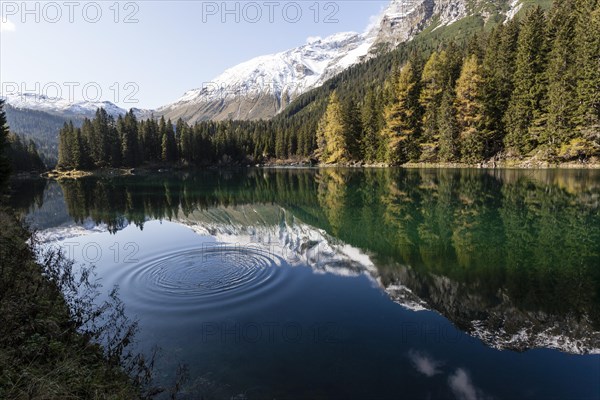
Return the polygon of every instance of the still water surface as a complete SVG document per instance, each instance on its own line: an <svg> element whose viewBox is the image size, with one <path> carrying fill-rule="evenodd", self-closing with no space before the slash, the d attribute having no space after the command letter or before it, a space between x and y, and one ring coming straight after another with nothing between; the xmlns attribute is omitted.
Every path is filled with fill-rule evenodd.
<svg viewBox="0 0 600 400"><path fill-rule="evenodd" d="M155 345L161 348L157 369L159 381L170 382L179 364L187 364L190 373L181 398L410 398L503 399L600 398L600 171L426 170L250 170L236 171L205 171L183 174L22 184L14 204L33 204L24 211L44 241L63 247L80 263L94 263L106 289L118 284L128 314L140 320L139 345L146 352Z"/></svg>

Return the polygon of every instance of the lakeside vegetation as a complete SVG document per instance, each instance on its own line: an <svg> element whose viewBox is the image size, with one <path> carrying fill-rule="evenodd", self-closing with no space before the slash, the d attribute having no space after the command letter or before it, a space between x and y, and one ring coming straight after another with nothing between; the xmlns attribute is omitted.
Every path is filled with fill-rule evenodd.
<svg viewBox="0 0 600 400"><path fill-rule="evenodd" d="M158 391L150 387L152 361L132 352L131 348L138 323L129 319L115 289L111 290L106 301L99 302L101 288L94 279L93 269L76 265L59 250L42 248L19 216L19 211L10 207L7 196L12 184L9 180L12 165L17 161L27 170L39 167L40 160L34 146L24 147L20 140L9 134L4 111L0 100L0 223L3 227L0 231L0 399L74 398L115 399L145 398ZM27 208L31 201L41 202L41 198L26 199L25 193L17 192L19 209ZM36 164L26 164L27 160L33 160ZM27 187L39 187L35 183Z"/></svg>
<svg viewBox="0 0 600 400"><path fill-rule="evenodd" d="M190 165L195 166L249 164L295 159L313 160L322 164L383 163L390 165L413 163L515 164L530 165L572 162L597 163L600 156L600 72L598 65L600 50L600 8L597 0L558 0L548 11L534 5L520 19L485 28L467 38L436 41L430 38L402 44L393 52L356 67L296 100L278 116L268 121L206 121L190 125L181 120L174 123L163 118L137 121L132 111L116 120L100 109L93 120L85 120L80 129L69 122L60 132L58 168L83 170L110 167L135 167L146 164Z"/></svg>

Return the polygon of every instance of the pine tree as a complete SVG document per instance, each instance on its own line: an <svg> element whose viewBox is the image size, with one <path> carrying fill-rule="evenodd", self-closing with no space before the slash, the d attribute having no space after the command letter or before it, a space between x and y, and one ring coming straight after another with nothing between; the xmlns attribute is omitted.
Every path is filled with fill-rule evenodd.
<svg viewBox="0 0 600 400"><path fill-rule="evenodd" d="M504 145L503 141L506 133L504 123L504 118L513 89L513 78L515 70L515 61L519 24L513 19L504 24L500 25L492 31L488 39L482 66L482 70L484 81L483 93L484 109L484 128L486 139L485 158L494 155L503 149Z"/></svg>
<svg viewBox="0 0 600 400"><path fill-rule="evenodd" d="M194 163L194 142L193 131L187 123L180 119L179 119L177 123L177 130L179 134L180 142L179 147L181 159L189 163Z"/></svg>
<svg viewBox="0 0 600 400"><path fill-rule="evenodd" d="M577 73L574 58L576 16L573 12L576 5L574 0L556 0L550 13L548 23L553 39L548 59L548 68L547 72L548 86L547 126L543 136L543 141L555 146L569 141L574 133L574 117L577 107L576 101Z"/></svg>
<svg viewBox="0 0 600 400"><path fill-rule="evenodd" d="M131 109L128 113L126 113L124 118L119 117L117 124L117 129L121 138L121 148L122 162L124 166L133 167L139 165L140 161L138 135L138 122Z"/></svg>
<svg viewBox="0 0 600 400"><path fill-rule="evenodd" d="M485 137L482 130L482 125L484 106L481 92L483 85L483 80L481 74L481 68L476 55L471 55L465 61L461 73L456 85L456 102L457 119L459 131L461 160L470 164L484 159Z"/></svg>
<svg viewBox="0 0 600 400"><path fill-rule="evenodd" d="M275 154L276 158L281 159L285 159L286 157L286 150L284 132L283 130L279 130L276 132L275 143Z"/></svg>
<svg viewBox="0 0 600 400"><path fill-rule="evenodd" d="M390 164L395 165L404 163L410 160L416 160L418 156L419 118L419 86L418 77L415 70L410 62L403 67L395 84L394 100L384 109L384 114L385 126L381 133L383 142L385 146L385 161Z"/></svg>
<svg viewBox="0 0 600 400"><path fill-rule="evenodd" d="M92 122L93 131L89 133L89 141L91 157L96 166L100 167L106 165L110 162L111 148L111 138L109 116L103 108L99 108L96 112L95 118Z"/></svg>
<svg viewBox="0 0 600 400"><path fill-rule="evenodd" d="M364 101L362 105L361 116L361 121L363 134L360 145L364 160L370 163L377 161L379 148L379 137L378 135L380 130L379 115L380 113L377 107L377 99L374 92L371 88L367 93Z"/></svg>
<svg viewBox="0 0 600 400"><path fill-rule="evenodd" d="M576 7L575 45L577 69L577 87L576 91L578 108L576 115L576 121L579 128L583 130L600 131L600 68L599 64L600 42L600 0L578 0Z"/></svg>
<svg viewBox="0 0 600 400"><path fill-rule="evenodd" d="M76 128L73 133L74 139L74 145L75 149L73 154L74 166L76 169L83 170L88 169L90 166L89 157L87 149L87 144L83 136L80 128Z"/></svg>
<svg viewBox="0 0 600 400"><path fill-rule="evenodd" d="M7 124L6 115L4 109L4 100L0 98L0 189L4 189L5 185L8 180L11 170L9 161L6 155L6 151L8 144L8 138L9 130Z"/></svg>
<svg viewBox="0 0 600 400"><path fill-rule="evenodd" d="M347 145L349 159L356 160L361 160L363 156L361 145L362 133L362 129L360 116L360 112L355 102L349 97L342 105L342 110L344 123L343 123L346 128L345 135L346 136L345 141Z"/></svg>
<svg viewBox="0 0 600 400"><path fill-rule="evenodd" d="M33 171L39 172L44 170L45 166L40 157L37 151L37 147L32 139L26 140L13 133L9 133L7 140L7 146L4 150L4 154L9 162L11 171L14 172L24 171L28 172Z"/></svg>
<svg viewBox="0 0 600 400"><path fill-rule="evenodd" d="M69 123L65 123L59 134L59 149L58 168L87 169L90 167L90 161L87 148L87 144L80 128L75 128L71 120Z"/></svg>
<svg viewBox="0 0 600 400"><path fill-rule="evenodd" d="M85 155L86 161L86 167L90 168L96 165L96 163L99 163L91 149L95 139L94 138L95 133L92 121L86 118L83 122L81 128L82 143L84 146L83 150Z"/></svg>
<svg viewBox="0 0 600 400"><path fill-rule="evenodd" d="M63 128L59 132L59 150L57 166L60 168L70 168L72 164L69 151L70 143L69 144L70 139L69 126L65 121Z"/></svg>
<svg viewBox="0 0 600 400"><path fill-rule="evenodd" d="M46 167L43 162L38 152L37 146L33 140L29 139L27 146L27 154L28 162L29 166L28 166L27 170L32 171L43 171Z"/></svg>
<svg viewBox="0 0 600 400"><path fill-rule="evenodd" d="M162 116L159 123L158 128L158 135L160 139L160 161L167 162L171 163L176 161L178 157L177 150L177 141L176 143L174 128L171 122L171 120L165 121L164 116Z"/></svg>
<svg viewBox="0 0 600 400"><path fill-rule="evenodd" d="M513 149L519 154L526 154L537 146L537 138L532 136L531 128L535 126L534 123L543 111L542 104L544 97L544 76L546 53L546 42L545 19L544 13L538 5L528 11L521 25L518 40L516 59L516 68L514 80L514 90L505 117L506 130L505 145Z"/></svg>
<svg viewBox="0 0 600 400"><path fill-rule="evenodd" d="M162 156L163 161L166 161L171 163L176 162L178 158L177 145L174 128L172 123L170 119L166 122L166 130L163 137L163 151Z"/></svg>
<svg viewBox="0 0 600 400"><path fill-rule="evenodd" d="M438 117L437 125L439 130L439 153L438 151L439 160L443 162L448 162L457 161L459 152L458 145L458 140L459 130L456 118L456 110L454 105L455 97L454 92L447 89L444 93L437 117Z"/></svg>

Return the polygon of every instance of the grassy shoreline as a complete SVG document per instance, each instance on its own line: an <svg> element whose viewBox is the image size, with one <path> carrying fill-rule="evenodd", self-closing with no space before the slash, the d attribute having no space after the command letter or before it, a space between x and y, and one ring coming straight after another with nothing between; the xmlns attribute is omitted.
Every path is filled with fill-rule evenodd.
<svg viewBox="0 0 600 400"><path fill-rule="evenodd" d="M101 310L93 306L83 307L72 301L81 295L75 292L82 286L71 273L71 262L58 253L41 253L35 244L35 238L8 207L0 206L0 221L2 228L0 235L0 399L76 398L115 399L133 399L143 397L142 390L124 368L121 353L112 351L98 344L98 337L113 333L88 328L80 322L93 317ZM130 340L128 336L116 339Z"/></svg>

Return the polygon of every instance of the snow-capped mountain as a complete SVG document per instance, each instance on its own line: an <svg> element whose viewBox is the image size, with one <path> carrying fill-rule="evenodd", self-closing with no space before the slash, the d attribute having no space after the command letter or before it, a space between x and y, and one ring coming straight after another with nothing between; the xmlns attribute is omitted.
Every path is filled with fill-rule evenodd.
<svg viewBox="0 0 600 400"><path fill-rule="evenodd" d="M105 109L107 113L115 117L125 114L127 112L113 103L108 101L99 101L93 102L87 101L71 102L62 98L52 98L44 95L33 93L5 93L0 97L13 107L20 109L27 109L45 112L54 115L69 117L74 116L92 118L97 110L101 107Z"/></svg>
<svg viewBox="0 0 600 400"><path fill-rule="evenodd" d="M207 119L255 119L271 116L286 106L290 100L310 89L321 84L325 79L358 62L367 52L374 39L352 32L334 34L324 39L316 38L299 47L279 53L255 58L229 69L211 81L203 84L201 88L190 90L174 103L157 109L157 113L166 115L173 119L182 118L192 121Z"/></svg>
<svg viewBox="0 0 600 400"><path fill-rule="evenodd" d="M283 109L292 100L299 95L322 84L333 76L371 56L383 46L388 49L408 40L435 22L437 27L448 25L468 15L466 0L392 0L374 24L363 33L348 32L340 33L321 39L314 39L296 48L278 53L254 58L231 68L201 87L187 92L178 100L156 110L157 114L166 116L174 120L180 118L193 122L201 120L246 119L270 118Z"/></svg>

